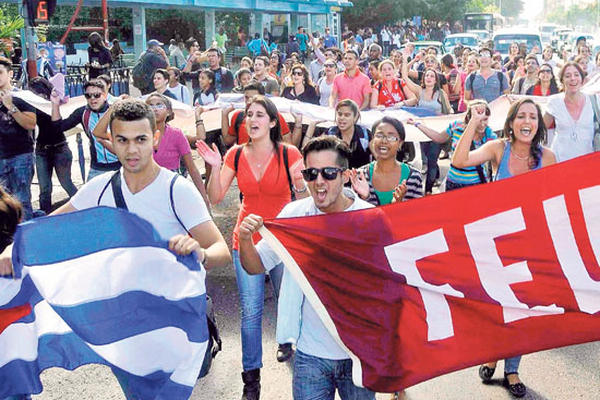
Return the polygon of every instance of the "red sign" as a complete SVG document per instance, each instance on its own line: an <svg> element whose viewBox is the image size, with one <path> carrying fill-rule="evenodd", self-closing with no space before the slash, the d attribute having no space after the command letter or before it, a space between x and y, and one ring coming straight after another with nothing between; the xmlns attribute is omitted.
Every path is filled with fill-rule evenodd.
<svg viewBox="0 0 600 400"><path fill-rule="evenodd" d="M355 383L380 392L392 392L443 374L489 361L551 348L600 340L600 154L594 154L502 181L372 209L322 216L267 221L266 225L285 247L294 260L287 266L332 334L348 351L353 361Z"/></svg>

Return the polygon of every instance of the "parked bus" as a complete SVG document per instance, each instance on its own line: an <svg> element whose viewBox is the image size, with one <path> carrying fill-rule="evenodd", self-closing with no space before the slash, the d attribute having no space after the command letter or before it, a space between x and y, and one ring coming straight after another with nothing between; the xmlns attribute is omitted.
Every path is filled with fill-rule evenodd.
<svg viewBox="0 0 600 400"><path fill-rule="evenodd" d="M492 13L470 12L472 13L465 13L464 20L464 31L466 32L474 30L485 30L492 34L494 30L500 28L504 24L504 19L501 15Z"/></svg>

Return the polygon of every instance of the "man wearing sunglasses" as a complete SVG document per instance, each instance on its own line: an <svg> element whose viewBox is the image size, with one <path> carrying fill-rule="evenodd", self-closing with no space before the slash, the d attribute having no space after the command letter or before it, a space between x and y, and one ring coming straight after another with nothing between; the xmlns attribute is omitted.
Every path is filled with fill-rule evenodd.
<svg viewBox="0 0 600 400"><path fill-rule="evenodd" d="M525 59L525 65L526 75L519 78L513 84L512 93L515 94L525 95L529 88L533 86L537 83L538 79L539 63L537 58L535 54L528 54Z"/></svg>
<svg viewBox="0 0 600 400"><path fill-rule="evenodd" d="M98 138L92 135L94 128L100 119L108 109L106 86L100 80L90 80L84 84L84 95L87 101L87 105L78 108L72 112L70 116L63 120L60 114L59 108L60 100L54 93L51 97L52 107L52 120L57 125L59 130L66 131L73 128L79 124L81 124L90 142L90 170L87 179L88 181L94 177L105 172L118 170L121 166L116 155L110 151L110 142Z"/></svg>
<svg viewBox="0 0 600 400"><path fill-rule="evenodd" d="M293 395L295 399L316 398L317 393L334 393L337 387L341 400L375 400L375 394L370 390L355 386L352 381L352 363L348 355L337 343L327 329L310 303L304 299L304 294L290 275L284 276L279 299L277 325L277 339L279 343L290 342L296 343L296 353L293 372ZM285 206L277 218L283 218L349 211L374 207L343 186L349 179L348 167L350 150L343 141L333 136L322 136L308 142L302 151L306 168L302 173L312 196L292 202ZM239 233L239 248L242 265L249 274L256 274L271 270L282 262L264 240L254 245L251 237L263 224L262 217L250 213L241 223Z"/></svg>

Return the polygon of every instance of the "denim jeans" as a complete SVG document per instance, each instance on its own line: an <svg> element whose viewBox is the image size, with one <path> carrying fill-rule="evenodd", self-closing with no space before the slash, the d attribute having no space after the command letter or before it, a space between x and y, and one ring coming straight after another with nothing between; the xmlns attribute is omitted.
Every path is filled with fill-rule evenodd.
<svg viewBox="0 0 600 400"><path fill-rule="evenodd" d="M352 363L350 359L338 360L330 360L308 355L297 350L295 356L293 376L293 396L294 400L334 400L336 388L342 400L375 400L375 393L365 388L361 388L354 385L352 381Z"/></svg>
<svg viewBox="0 0 600 400"><path fill-rule="evenodd" d="M244 270L241 264L238 250L233 250L232 255L240 299L241 317L242 362L244 371L248 371L262 367L262 318L264 303L265 274L251 275ZM279 297L279 291L283 270L283 266L278 266L270 271L271 281L273 285L275 296Z"/></svg>
<svg viewBox="0 0 600 400"><path fill-rule="evenodd" d="M47 213L51 211L52 201L51 203L52 187L52 173L54 168L60 183L63 188L71 198L78 190L73 183L71 177L72 154L66 142L60 145L49 147L40 147L36 149L36 167L40 189L39 199L40 205L40 209Z"/></svg>
<svg viewBox="0 0 600 400"><path fill-rule="evenodd" d="M23 219L28 220L32 218L31 190L31 186L34 173L34 158L33 153L25 153L8 158L0 159L0 183L4 188L21 202L24 212Z"/></svg>
<svg viewBox="0 0 600 400"><path fill-rule="evenodd" d="M87 181L89 181L93 178L99 175L103 174L107 172L113 172L111 171L95 169L91 167L88 173Z"/></svg>
<svg viewBox="0 0 600 400"><path fill-rule="evenodd" d="M426 157L427 169L425 190L426 194L431 192L434 184L439 175L438 159L441 149L440 145L432 141L428 142L421 142L421 146L422 156L425 160Z"/></svg>
<svg viewBox="0 0 600 400"><path fill-rule="evenodd" d="M521 356L519 355L520 356L516 356L505 359L504 372L507 374L514 373L518 373L519 363L520 365Z"/></svg>

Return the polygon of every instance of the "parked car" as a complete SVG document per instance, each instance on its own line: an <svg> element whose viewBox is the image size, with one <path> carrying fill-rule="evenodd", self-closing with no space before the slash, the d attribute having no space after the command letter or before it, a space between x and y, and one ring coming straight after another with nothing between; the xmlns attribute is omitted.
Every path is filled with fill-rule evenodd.
<svg viewBox="0 0 600 400"><path fill-rule="evenodd" d="M460 44L464 47L468 47L475 50L478 50L479 44L479 39L477 35L468 33L460 33L458 34L452 34L447 36L444 40L443 44L447 52L452 53L455 47Z"/></svg>
<svg viewBox="0 0 600 400"><path fill-rule="evenodd" d="M484 30L468 30L467 33L473 34L477 35L480 42L482 43L490 39L490 34L488 31Z"/></svg>
<svg viewBox="0 0 600 400"><path fill-rule="evenodd" d="M504 57L508 56L510 45L515 42L520 44L525 43L527 47L527 52L530 53L537 47L536 54L541 55L543 48L541 38L539 31L520 28L507 28L509 29L504 29L494 34L493 39L495 52L496 50Z"/></svg>

